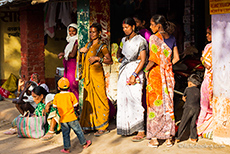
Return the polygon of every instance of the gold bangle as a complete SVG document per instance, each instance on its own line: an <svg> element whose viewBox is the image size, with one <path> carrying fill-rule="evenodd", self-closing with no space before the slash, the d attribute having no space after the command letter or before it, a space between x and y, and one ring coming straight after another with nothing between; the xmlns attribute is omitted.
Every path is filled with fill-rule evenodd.
<svg viewBox="0 0 230 154"><path fill-rule="evenodd" d="M202 60L202 65L206 64L205 63L205 60Z"/></svg>

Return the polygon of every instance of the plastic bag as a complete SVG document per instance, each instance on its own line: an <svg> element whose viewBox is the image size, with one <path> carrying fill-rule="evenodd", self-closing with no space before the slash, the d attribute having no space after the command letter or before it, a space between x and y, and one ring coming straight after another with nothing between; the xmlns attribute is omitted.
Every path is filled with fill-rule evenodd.
<svg viewBox="0 0 230 154"><path fill-rule="evenodd" d="M11 92L15 92L17 89L17 80L18 80L16 76L12 73L11 73L8 79L3 83L2 88L6 90Z"/></svg>

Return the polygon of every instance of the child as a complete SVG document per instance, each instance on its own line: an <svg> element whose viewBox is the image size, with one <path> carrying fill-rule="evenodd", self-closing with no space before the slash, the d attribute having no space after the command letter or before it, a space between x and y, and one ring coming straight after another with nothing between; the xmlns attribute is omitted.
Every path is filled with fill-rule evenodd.
<svg viewBox="0 0 230 154"><path fill-rule="evenodd" d="M198 87L201 83L201 79L196 74L192 74L188 79L188 86L185 90L182 99L185 103L183 107L184 109L181 120L181 122L178 129L178 137L176 138L176 142L179 142L185 131L188 125L188 122L191 118L190 131L190 141L195 142L197 141L198 136L197 134L196 121L199 115L200 109L200 91Z"/></svg>
<svg viewBox="0 0 230 154"><path fill-rule="evenodd" d="M60 116L60 120L63 137L64 147L65 148L60 151L64 153L68 153L70 152L69 147L70 149L70 138L69 133L70 135L70 129L72 128L79 140L81 145L83 145L83 149L84 149L91 145L91 141L90 140L86 140L83 133L80 125L75 114L74 109L78 104L78 102L75 96L72 92L68 92L68 91L70 84L68 79L63 77L58 81L58 88L60 91L60 93L56 94L53 101L53 107L56 107L58 110Z"/></svg>

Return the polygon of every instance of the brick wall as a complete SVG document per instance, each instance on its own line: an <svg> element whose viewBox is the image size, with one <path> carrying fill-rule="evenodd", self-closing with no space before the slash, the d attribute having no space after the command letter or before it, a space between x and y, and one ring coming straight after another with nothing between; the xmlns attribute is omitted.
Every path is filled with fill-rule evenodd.
<svg viewBox="0 0 230 154"><path fill-rule="evenodd" d="M25 79L27 80L30 78L31 74L35 72L39 74L40 74L41 80L43 83L45 80L45 64L44 43L44 24L43 17L44 19L43 10L43 5L35 5L28 7L20 8L20 23L21 43L21 76L25 75Z"/></svg>

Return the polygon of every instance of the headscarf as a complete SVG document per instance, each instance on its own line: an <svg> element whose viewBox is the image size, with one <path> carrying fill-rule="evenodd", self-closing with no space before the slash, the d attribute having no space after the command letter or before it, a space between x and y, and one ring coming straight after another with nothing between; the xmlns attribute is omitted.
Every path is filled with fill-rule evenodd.
<svg viewBox="0 0 230 154"><path fill-rule="evenodd" d="M71 23L67 28L67 34L66 41L69 42L66 46L64 52L64 56L65 60L68 60L68 57L70 53L71 53L75 43L78 37L78 35L77 34L71 37L69 34L69 28L72 27L76 29L77 31L77 24L73 23Z"/></svg>

